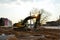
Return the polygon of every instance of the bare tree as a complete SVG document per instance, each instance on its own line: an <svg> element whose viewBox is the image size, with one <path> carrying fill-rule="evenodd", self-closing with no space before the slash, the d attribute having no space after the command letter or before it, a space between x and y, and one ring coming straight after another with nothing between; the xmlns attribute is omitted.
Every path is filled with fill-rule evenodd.
<svg viewBox="0 0 60 40"><path fill-rule="evenodd" d="M50 15L51 14L43 9L38 10L40 9L33 9L31 12L31 14L37 16L39 14L41 14L40 19L40 23L43 24L47 22L49 18Z"/></svg>

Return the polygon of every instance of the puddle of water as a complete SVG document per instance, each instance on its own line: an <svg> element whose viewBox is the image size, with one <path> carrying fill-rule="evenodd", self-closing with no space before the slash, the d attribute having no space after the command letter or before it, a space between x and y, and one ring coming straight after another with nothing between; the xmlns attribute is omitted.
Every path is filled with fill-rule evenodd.
<svg viewBox="0 0 60 40"><path fill-rule="evenodd" d="M60 26L41 26L48 29L60 29Z"/></svg>
<svg viewBox="0 0 60 40"><path fill-rule="evenodd" d="M7 40L8 37L14 37L16 35L7 35L4 34L0 35L0 40Z"/></svg>

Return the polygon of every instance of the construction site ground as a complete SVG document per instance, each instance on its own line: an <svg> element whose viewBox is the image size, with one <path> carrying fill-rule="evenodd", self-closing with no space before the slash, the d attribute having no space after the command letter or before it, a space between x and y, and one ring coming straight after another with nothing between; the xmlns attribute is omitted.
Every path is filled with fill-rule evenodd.
<svg viewBox="0 0 60 40"><path fill-rule="evenodd" d="M8 35L12 35L12 37L9 37L6 39L11 40L60 40L60 29L47 29L41 28L35 31L34 30L28 31L16 31L12 29L7 30L3 29L0 30L0 35L4 33L4 34ZM13 36L14 35L16 36Z"/></svg>

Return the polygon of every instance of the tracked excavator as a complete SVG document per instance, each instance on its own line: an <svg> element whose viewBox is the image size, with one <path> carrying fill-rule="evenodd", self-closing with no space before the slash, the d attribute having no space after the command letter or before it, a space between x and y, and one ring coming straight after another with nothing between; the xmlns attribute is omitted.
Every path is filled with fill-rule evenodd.
<svg viewBox="0 0 60 40"><path fill-rule="evenodd" d="M34 24L34 29L36 29L39 24L40 27L40 24L41 14L36 15L38 16L29 16L24 19L21 23L17 23L12 26L16 26L12 29L20 31L20 30L24 31L22 30L27 30L27 27L26 24L27 26L26 22L31 19L34 19L35 17L36 21Z"/></svg>

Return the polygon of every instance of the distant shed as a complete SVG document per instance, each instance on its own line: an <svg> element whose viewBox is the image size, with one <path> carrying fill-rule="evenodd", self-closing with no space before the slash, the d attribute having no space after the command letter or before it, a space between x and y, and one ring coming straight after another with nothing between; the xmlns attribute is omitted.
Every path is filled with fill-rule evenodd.
<svg viewBox="0 0 60 40"><path fill-rule="evenodd" d="M0 26L7 27L12 27L12 21L8 20L10 19L4 18L0 18Z"/></svg>

